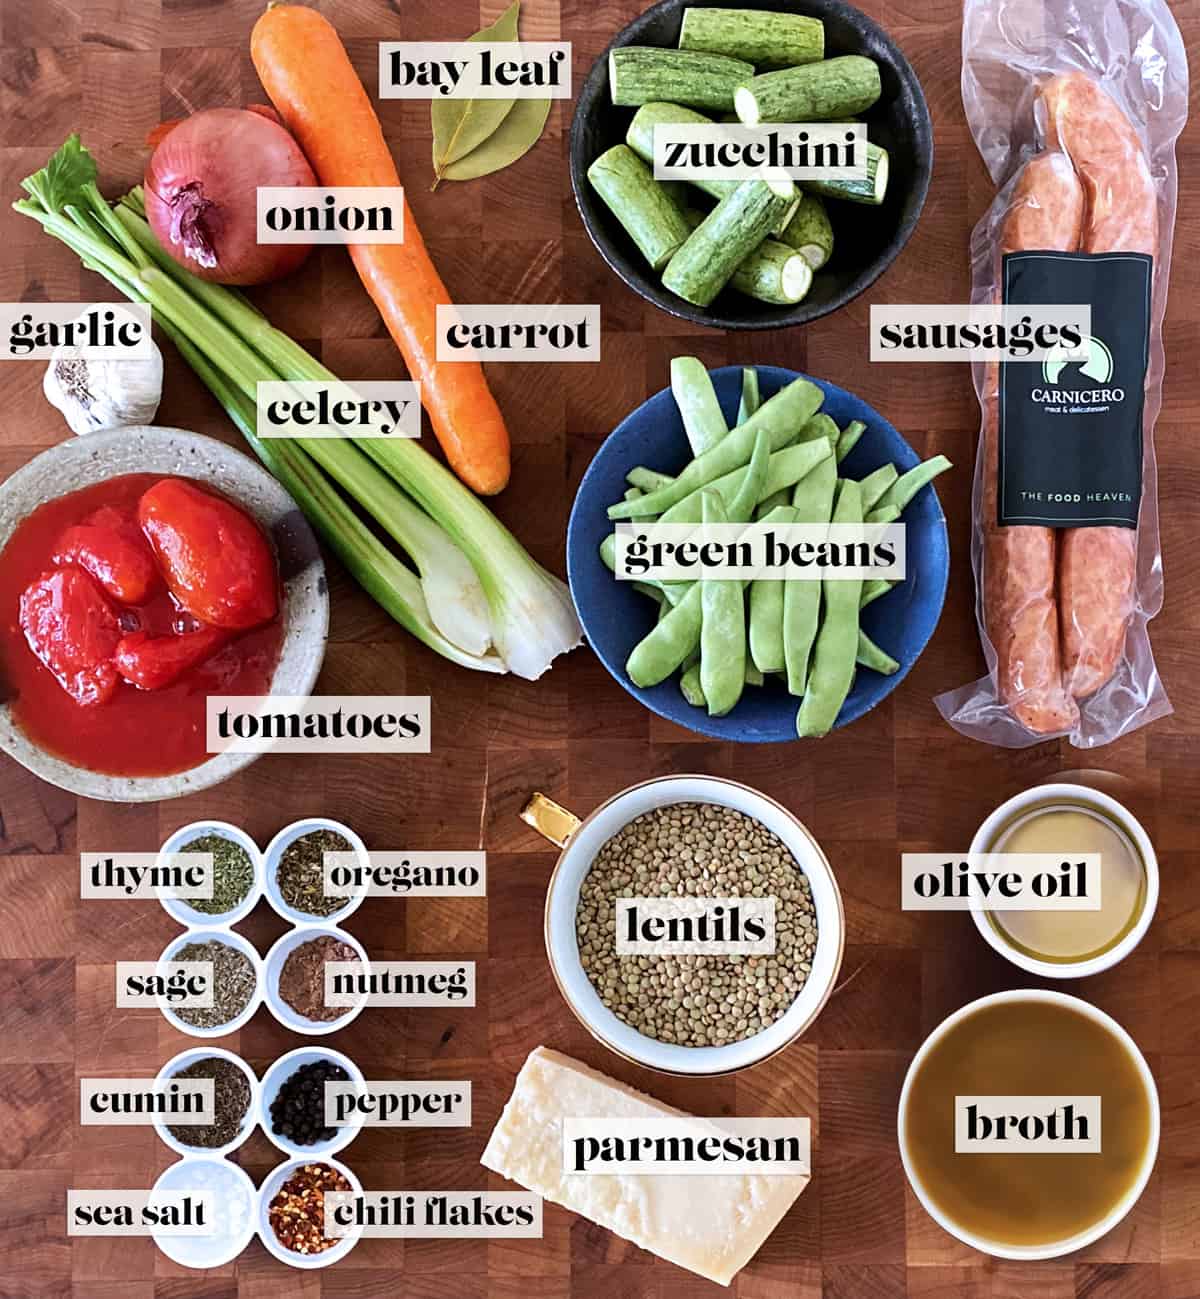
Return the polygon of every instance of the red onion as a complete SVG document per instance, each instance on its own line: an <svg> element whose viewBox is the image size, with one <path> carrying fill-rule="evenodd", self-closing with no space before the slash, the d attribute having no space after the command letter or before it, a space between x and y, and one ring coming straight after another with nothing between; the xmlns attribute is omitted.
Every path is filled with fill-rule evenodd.
<svg viewBox="0 0 1200 1299"><path fill-rule="evenodd" d="M295 140L284 128L256 112L239 109L213 109L197 113L170 131L153 152L144 176L144 196L147 219L162 246L174 260L202 279L230 285L251 285L277 279L297 269L309 255L312 245L258 244L256 236L257 186L315 186L318 180Z"/></svg>

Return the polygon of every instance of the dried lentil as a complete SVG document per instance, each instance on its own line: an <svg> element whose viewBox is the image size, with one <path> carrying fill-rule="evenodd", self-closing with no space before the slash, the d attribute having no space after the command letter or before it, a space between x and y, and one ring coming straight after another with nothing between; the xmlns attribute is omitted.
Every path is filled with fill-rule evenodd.
<svg viewBox="0 0 1200 1299"><path fill-rule="evenodd" d="M324 1233L324 1194L328 1191L348 1192L353 1189L347 1179L335 1169L323 1163L302 1165L295 1170L272 1199L269 1206L269 1222L279 1241L285 1248L301 1254L319 1254L340 1244L340 1238L327 1238Z"/></svg>
<svg viewBox="0 0 1200 1299"><path fill-rule="evenodd" d="M600 848L582 884L576 918L576 933L581 962L598 995L620 1020L655 1040L689 1046L719 1046L750 1038L773 1024L797 998L810 973L818 934L810 884L786 844L759 822L735 810L714 804L682 803L655 809L633 820ZM776 897L776 952L769 956L617 956L615 949L615 901L619 897Z"/></svg>

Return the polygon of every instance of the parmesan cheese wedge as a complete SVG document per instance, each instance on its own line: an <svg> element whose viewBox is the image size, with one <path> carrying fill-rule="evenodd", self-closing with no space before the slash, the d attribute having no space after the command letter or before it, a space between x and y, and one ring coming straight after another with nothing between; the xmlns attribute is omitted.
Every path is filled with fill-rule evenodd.
<svg viewBox="0 0 1200 1299"><path fill-rule="evenodd" d="M678 1176L638 1174L588 1175L564 1172L562 1122L569 1118L619 1118L690 1117L555 1051L540 1046L530 1053L518 1076L512 1093L481 1158L481 1164L547 1199L577 1212L660 1257L725 1286L752 1258L808 1183L808 1176L744 1174Z"/></svg>

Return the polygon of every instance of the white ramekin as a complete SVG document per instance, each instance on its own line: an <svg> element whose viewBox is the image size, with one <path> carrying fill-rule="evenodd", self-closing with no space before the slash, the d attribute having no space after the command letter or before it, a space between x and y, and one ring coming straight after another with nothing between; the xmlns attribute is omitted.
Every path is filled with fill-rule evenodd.
<svg viewBox="0 0 1200 1299"><path fill-rule="evenodd" d="M284 851L295 840L309 833L320 830L328 830L346 839L365 867L369 865L369 854L361 838L347 826L330 818L314 817L296 821L280 830L273 838L264 852L264 894L271 907L283 918L293 925L303 926L340 924L360 907L366 895L366 891L350 894L346 904L328 916L319 916L293 908L283 899L277 880L277 870Z"/></svg>
<svg viewBox="0 0 1200 1299"><path fill-rule="evenodd" d="M566 839L547 891L544 930L551 970L566 1001L581 1023L606 1047L627 1059L661 1072L690 1075L718 1075L750 1067L778 1053L807 1031L833 990L843 955L845 926L841 897L831 867L812 835L790 811L766 796L738 782L705 775L680 775L646 781L615 795L579 823ZM575 923L581 885L601 847L629 822L652 809L679 803L710 803L732 808L760 822L790 849L811 887L818 932L810 975L790 1008L768 1028L742 1041L714 1047L693 1047L661 1042L645 1035L620 1020L601 1000L580 962Z"/></svg>
<svg viewBox="0 0 1200 1299"><path fill-rule="evenodd" d="M303 1157L288 1160L274 1168L263 1181L259 1189L258 1218L258 1233L268 1251L277 1259L295 1268L313 1270L327 1267L345 1257L361 1238L361 1228L321 1254L306 1255L290 1250L279 1241L269 1221L270 1202L293 1171L310 1163L323 1163L342 1173L354 1192L361 1193L363 1188L358 1178L346 1165L331 1157Z"/></svg>
<svg viewBox="0 0 1200 1299"><path fill-rule="evenodd" d="M1134 950L1149 928L1157 907L1160 884L1157 858L1151 841L1142 825L1124 805L1107 794L1085 785L1072 783L1052 783L1033 787L1011 798L991 813L975 834L970 849L971 854L988 852L1000 831L1027 810L1042 805L1077 805L1092 809L1111 820L1129 836L1141 857L1146 877L1146 895L1140 915L1127 934L1109 949L1089 959L1070 962L1043 961L1019 950L1006 940L989 919L987 909L974 908L971 913L977 929L991 947L1022 970L1040 977L1059 979L1088 977L1114 966Z"/></svg>
<svg viewBox="0 0 1200 1299"><path fill-rule="evenodd" d="M262 897L264 889L263 855L255 841L239 827L223 821L203 820L179 828L165 841L160 850L160 858L165 854L183 852L190 841L206 835L215 834L234 841L249 854L254 873L250 889L240 903L226 912L211 915L194 909L183 899L160 896L160 902L166 912L181 925L190 928L230 927L246 917Z"/></svg>
<svg viewBox="0 0 1200 1299"><path fill-rule="evenodd" d="M1025 989L996 993L969 1003L943 1020L921 1045L907 1071L899 1100L897 1127L901 1159L909 1183L925 1210L942 1228L968 1246L998 1258L1021 1260L1041 1260L1060 1257L1089 1245L1117 1226L1135 1205L1149 1180L1158 1152L1161 1121L1159 1100L1154 1078L1140 1050L1127 1032L1113 1019L1084 1000L1053 990ZM982 1237L964 1229L935 1205L917 1176L911 1160L907 1142L906 1111L914 1077L934 1046L959 1022L985 1007L1006 1002L1051 1003L1072 1009L1106 1028L1128 1052L1145 1087L1150 1114L1150 1132L1143 1160L1133 1185L1099 1222L1064 1240L1037 1245L1016 1246Z"/></svg>
<svg viewBox="0 0 1200 1299"><path fill-rule="evenodd" d="M168 1022L181 1032L194 1037L210 1039L224 1037L238 1031L252 1018L264 998L264 971L262 958L250 942L238 932L227 928L199 928L188 930L170 942L159 957L159 963L176 960L178 951L192 943L221 942L243 954L251 961L255 974L255 990L246 1006L238 1016L224 1024L210 1028L201 1028L187 1023L160 997L158 1001L159 1007Z"/></svg>
<svg viewBox="0 0 1200 1299"><path fill-rule="evenodd" d="M173 1237L166 1235L154 1235L155 1244L164 1255L180 1266L202 1270L228 1265L241 1254L254 1236L260 1220L260 1193L247 1173L238 1165L229 1160L205 1154L201 1156L190 1155L172 1164L158 1176L153 1191L187 1189L187 1174L207 1165L219 1167L223 1176L231 1176L242 1185L249 1198L249 1207L246 1224L227 1248L219 1250L214 1246L206 1252L200 1247L204 1260L181 1256L172 1245Z"/></svg>
<svg viewBox="0 0 1200 1299"><path fill-rule="evenodd" d="M358 1066L345 1054L321 1045L315 1045L295 1049L278 1058L264 1073L258 1096L258 1120L269 1140L286 1155L293 1158L316 1161L340 1151L357 1136L363 1125L363 1117L358 1115L342 1127L333 1139L302 1147L281 1134L274 1134L270 1108L282 1085L302 1066L322 1060L329 1060L345 1069L351 1082L357 1083L361 1093L366 1091L366 1080Z"/></svg>
<svg viewBox="0 0 1200 1299"><path fill-rule="evenodd" d="M352 947L364 965L369 965L369 959L363 946L352 934L332 924L322 925L297 926L279 938L268 952L264 962L266 1004L270 1011L281 1024L301 1034L316 1036L331 1034L349 1026L361 1013L366 1003L366 997L339 1017L326 1022L310 1019L299 1014L282 999L279 990L280 975L286 958L294 949L320 937L331 937Z"/></svg>
<svg viewBox="0 0 1200 1299"><path fill-rule="evenodd" d="M188 1049L175 1055L163 1065L156 1077L156 1083L164 1083L184 1068L203 1060L216 1057L231 1062L243 1072L250 1086L250 1099L240 1132L230 1141L219 1147L202 1147L183 1143L168 1131L168 1124L163 1120L156 1120L154 1126L161 1140L171 1149L182 1156L219 1158L240 1147L249 1138L260 1118L259 1082L253 1070L241 1057L223 1048L202 1046Z"/></svg>

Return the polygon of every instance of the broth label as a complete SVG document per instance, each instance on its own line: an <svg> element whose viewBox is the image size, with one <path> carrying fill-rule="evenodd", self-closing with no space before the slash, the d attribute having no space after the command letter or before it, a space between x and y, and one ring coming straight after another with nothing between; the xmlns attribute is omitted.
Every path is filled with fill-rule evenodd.
<svg viewBox="0 0 1200 1299"><path fill-rule="evenodd" d="M86 899L123 900L147 900L157 898L212 899L214 886L213 854L209 853L181 852L171 853L126 853L86 852L80 856L80 897Z"/></svg>
<svg viewBox="0 0 1200 1299"><path fill-rule="evenodd" d="M775 897L701 897L677 896L616 898L615 952L619 956L731 955L744 956L774 955L775 951Z"/></svg>
<svg viewBox="0 0 1200 1299"><path fill-rule="evenodd" d="M172 1126L210 1127L215 1121L215 1083L213 1079L169 1079L80 1077L80 1125L152 1125L157 1119L168 1120Z"/></svg>
<svg viewBox="0 0 1200 1299"><path fill-rule="evenodd" d="M351 1122L360 1122L364 1126L397 1127L471 1127L472 1095L470 1081L368 1081L364 1088L354 1081L344 1082L326 1081L324 1085L325 1126L339 1127Z"/></svg>
<svg viewBox="0 0 1200 1299"><path fill-rule="evenodd" d="M360 1233L365 1237L541 1238L542 1234L542 1197L528 1192L431 1191L413 1192L325 1192L325 1234L334 1239Z"/></svg>
<svg viewBox="0 0 1200 1299"><path fill-rule="evenodd" d="M809 1176L811 1171L811 1126L809 1118L722 1118L671 1117L667 1115L643 1118L564 1118L562 1124L563 1173L570 1175L731 1175L744 1172L782 1176Z"/></svg>
<svg viewBox="0 0 1200 1299"><path fill-rule="evenodd" d="M902 855L901 888L902 909L938 911L966 910L1013 911L1100 911L1102 906L1102 859L1099 853L1070 854L1052 853L970 853L957 856L926 853L906 853Z"/></svg>
<svg viewBox="0 0 1200 1299"><path fill-rule="evenodd" d="M186 1191L123 1189L98 1190L88 1189L68 1189L66 1211L68 1236L212 1236L217 1234L214 1197L211 1191Z"/></svg>
<svg viewBox="0 0 1200 1299"><path fill-rule="evenodd" d="M1029 1095L1005 1096L960 1095L955 1097L955 1152L959 1154L1068 1153L1101 1154L1101 1095L1053 1096Z"/></svg>

